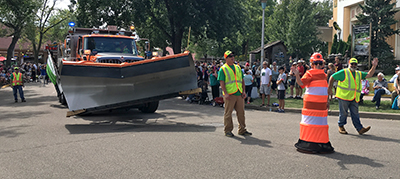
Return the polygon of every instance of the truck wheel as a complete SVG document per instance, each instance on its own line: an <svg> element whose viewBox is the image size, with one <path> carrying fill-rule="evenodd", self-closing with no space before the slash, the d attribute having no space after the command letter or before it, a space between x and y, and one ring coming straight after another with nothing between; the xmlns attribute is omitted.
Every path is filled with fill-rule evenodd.
<svg viewBox="0 0 400 179"><path fill-rule="evenodd" d="M62 92L59 96L59 102L63 105L67 105L67 103L65 97L63 93Z"/></svg>
<svg viewBox="0 0 400 179"><path fill-rule="evenodd" d="M146 103L144 107L139 108L140 111L144 113L153 113L157 110L159 103L159 101L154 101L156 102L152 102Z"/></svg>

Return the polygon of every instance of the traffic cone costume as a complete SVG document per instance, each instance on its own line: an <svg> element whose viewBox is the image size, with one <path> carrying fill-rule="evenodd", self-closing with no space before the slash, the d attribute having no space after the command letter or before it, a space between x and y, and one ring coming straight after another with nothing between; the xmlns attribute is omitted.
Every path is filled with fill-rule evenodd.
<svg viewBox="0 0 400 179"><path fill-rule="evenodd" d="M303 84L302 88L306 87L306 91L303 100L302 119L300 123L300 137L298 141L295 145L299 152L316 153L330 153L334 152L334 148L331 145L328 132L329 128L327 121L328 111L327 107L328 97L328 90L327 75L325 74L323 69L312 69L307 71L301 79ZM319 61L323 62L322 55L318 53L315 53L310 60L313 64L314 61Z"/></svg>

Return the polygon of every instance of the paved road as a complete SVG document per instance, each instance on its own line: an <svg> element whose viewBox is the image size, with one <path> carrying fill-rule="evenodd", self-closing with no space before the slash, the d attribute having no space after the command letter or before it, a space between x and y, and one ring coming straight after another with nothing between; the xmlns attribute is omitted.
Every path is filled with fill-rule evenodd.
<svg viewBox="0 0 400 179"><path fill-rule="evenodd" d="M350 124L346 125L349 135L342 135L337 132L337 116L329 117L330 139L337 152L333 154L317 155L298 153L293 145L298 140L300 114L294 113L279 114L271 112L252 110L246 110L247 126L254 136L248 137L237 136L232 138L224 137L222 120L223 108L188 103L178 98L161 101L159 110L154 114L143 114L136 110L114 112L82 117L65 118L67 109L59 105L52 86L40 87L29 84L25 89L27 103L14 103L10 88L0 89L0 178L161 178L317 178L400 178L399 168L400 164L400 120L361 119L364 125L372 125L372 130L361 137Z"/></svg>

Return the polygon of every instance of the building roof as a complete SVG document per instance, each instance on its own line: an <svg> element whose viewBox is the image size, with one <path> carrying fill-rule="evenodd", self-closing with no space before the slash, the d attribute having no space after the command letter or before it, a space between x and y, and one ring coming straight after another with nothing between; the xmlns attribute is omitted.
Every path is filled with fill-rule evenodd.
<svg viewBox="0 0 400 179"><path fill-rule="evenodd" d="M264 46L264 50L270 48L271 48L277 45L282 44L285 48L285 50L287 50L286 46L285 46L283 41L279 40L278 41L272 42L265 45ZM250 52L250 54L256 54L260 53L262 48L260 47Z"/></svg>

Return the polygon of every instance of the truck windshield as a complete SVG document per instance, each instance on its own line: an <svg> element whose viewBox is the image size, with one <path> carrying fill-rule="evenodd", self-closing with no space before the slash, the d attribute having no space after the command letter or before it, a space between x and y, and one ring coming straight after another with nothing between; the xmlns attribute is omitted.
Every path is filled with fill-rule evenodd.
<svg viewBox="0 0 400 179"><path fill-rule="evenodd" d="M92 50L97 50L98 53L106 52L111 53L124 53L136 55L136 45L134 40L129 38L122 38L102 37L86 37L84 40L84 49L94 51Z"/></svg>

